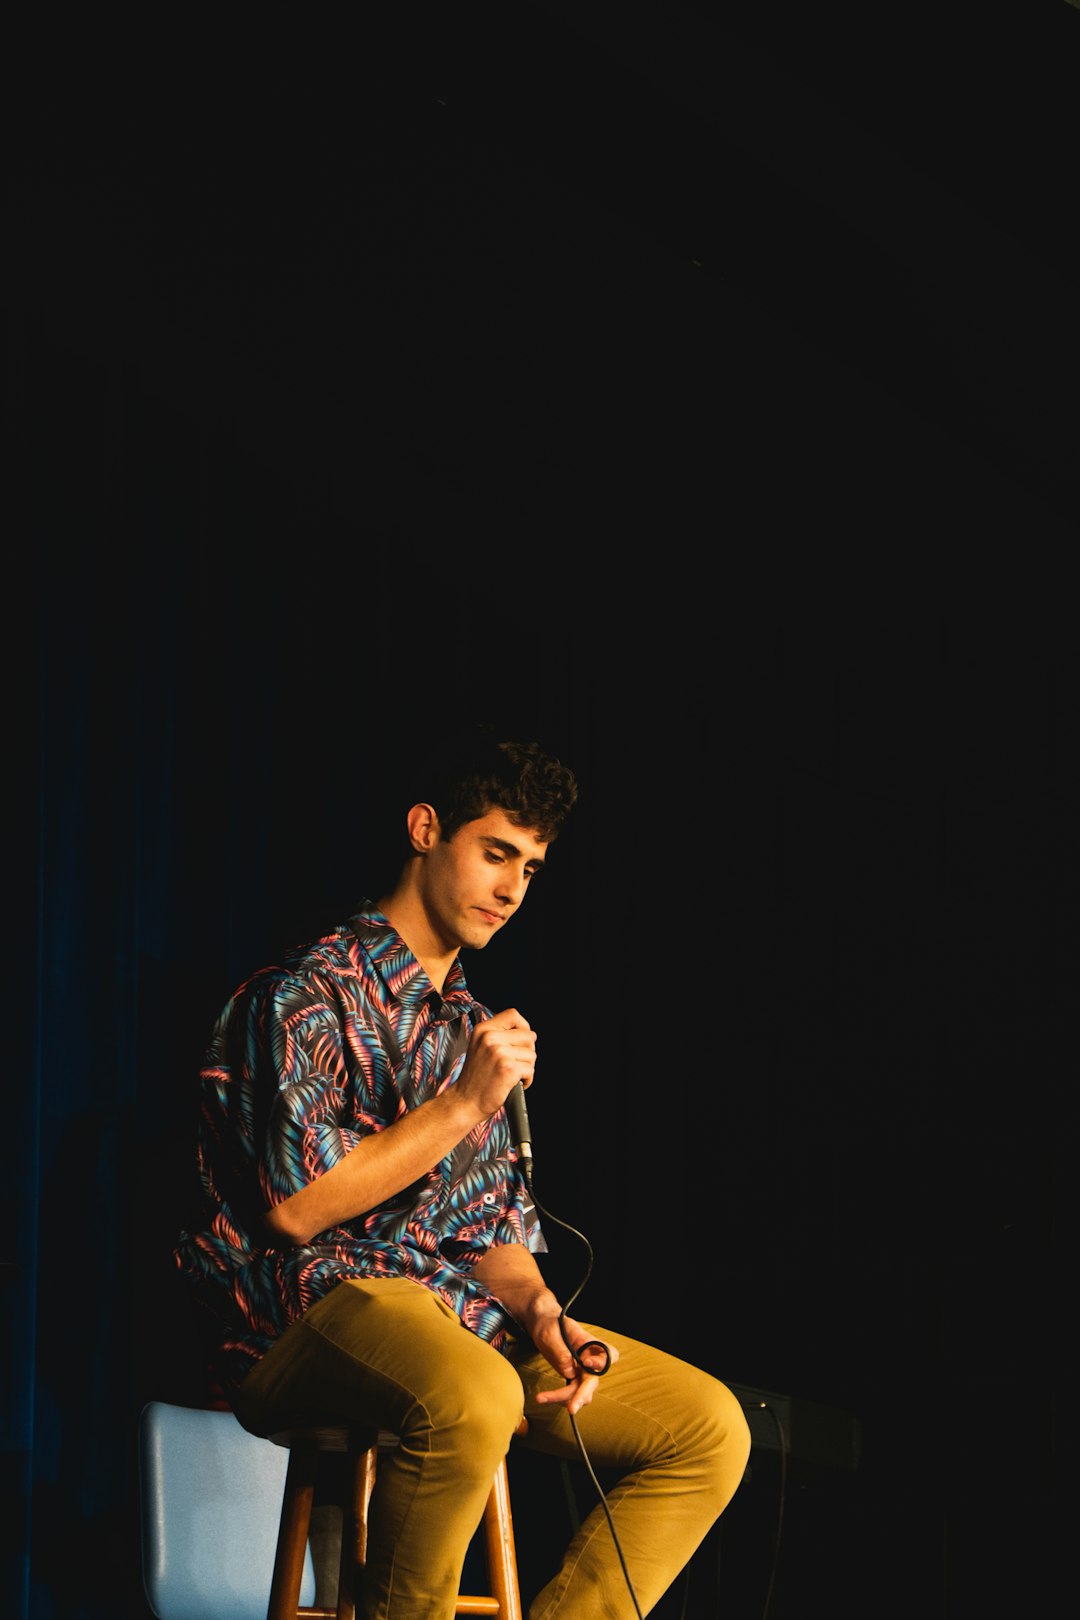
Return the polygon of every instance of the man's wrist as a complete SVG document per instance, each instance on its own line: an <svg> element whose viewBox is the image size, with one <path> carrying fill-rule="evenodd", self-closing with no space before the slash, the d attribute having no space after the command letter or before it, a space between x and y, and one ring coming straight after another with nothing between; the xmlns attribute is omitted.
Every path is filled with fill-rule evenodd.
<svg viewBox="0 0 1080 1620"><path fill-rule="evenodd" d="M545 1286L529 1299L526 1307L521 1314L522 1324L534 1340L541 1329L548 1324L557 1324L562 1308L559 1301L549 1288Z"/></svg>

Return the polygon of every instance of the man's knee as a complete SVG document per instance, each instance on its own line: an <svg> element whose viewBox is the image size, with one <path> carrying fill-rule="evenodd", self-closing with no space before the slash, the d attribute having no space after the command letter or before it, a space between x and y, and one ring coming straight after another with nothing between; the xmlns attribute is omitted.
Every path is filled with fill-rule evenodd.
<svg viewBox="0 0 1080 1620"><path fill-rule="evenodd" d="M680 1384L677 1406L668 1414L680 1453L689 1458L713 1458L723 1465L725 1471L734 1470L741 1473L749 1457L751 1441L749 1426L741 1403L728 1387L712 1375L700 1369L686 1370Z"/></svg>
<svg viewBox="0 0 1080 1620"><path fill-rule="evenodd" d="M483 1454L492 1456L496 1462L506 1451L511 1437L523 1414L524 1392L520 1378L510 1363L496 1351L474 1339L474 1346L486 1353L454 1362L427 1391L426 1414L432 1427L445 1437L462 1435Z"/></svg>
<svg viewBox="0 0 1080 1620"><path fill-rule="evenodd" d="M750 1455L751 1436L747 1417L739 1400L727 1386L709 1375L703 1375L703 1381L698 1390L699 1402L696 1417L698 1444L702 1453L710 1458L712 1473L725 1500L742 1478Z"/></svg>
<svg viewBox="0 0 1080 1620"><path fill-rule="evenodd" d="M467 1495L472 1490L487 1490L523 1413L524 1391L516 1372L499 1354L485 1345L489 1357L472 1378L462 1376L462 1362L455 1360L448 1372L430 1385L423 1401L415 1404L402 1427L401 1442L416 1455L451 1461L457 1490Z"/></svg>
<svg viewBox="0 0 1080 1620"><path fill-rule="evenodd" d="M751 1434L746 1414L740 1402L730 1389L714 1380L716 1386L713 1420L718 1429L723 1431L725 1451L744 1467L749 1458L751 1446Z"/></svg>

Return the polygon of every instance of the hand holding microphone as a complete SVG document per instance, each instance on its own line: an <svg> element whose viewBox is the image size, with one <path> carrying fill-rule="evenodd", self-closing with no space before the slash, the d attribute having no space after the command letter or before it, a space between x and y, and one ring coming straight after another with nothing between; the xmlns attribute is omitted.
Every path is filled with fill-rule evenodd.
<svg viewBox="0 0 1080 1620"><path fill-rule="evenodd" d="M509 1008L476 1025L470 1037L467 1056L458 1081L458 1090L467 1094L484 1116L491 1116L505 1104L510 1088L517 1082L531 1083L536 1061L536 1033L516 1008Z"/></svg>

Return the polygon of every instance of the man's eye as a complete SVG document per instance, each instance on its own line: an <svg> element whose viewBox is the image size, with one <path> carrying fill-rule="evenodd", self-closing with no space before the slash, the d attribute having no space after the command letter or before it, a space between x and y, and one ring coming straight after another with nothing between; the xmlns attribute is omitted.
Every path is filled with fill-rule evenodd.
<svg viewBox="0 0 1080 1620"><path fill-rule="evenodd" d="M493 863L498 864L503 864L505 858L499 851L489 850L486 853L486 858Z"/></svg>

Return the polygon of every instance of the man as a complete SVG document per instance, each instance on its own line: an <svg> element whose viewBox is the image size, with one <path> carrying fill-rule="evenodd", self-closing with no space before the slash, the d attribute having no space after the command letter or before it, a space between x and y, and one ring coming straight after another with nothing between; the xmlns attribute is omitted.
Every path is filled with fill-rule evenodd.
<svg viewBox="0 0 1080 1620"><path fill-rule="evenodd" d="M204 1069L199 1152L203 1229L182 1235L176 1254L218 1322L218 1375L241 1423L260 1435L310 1420L359 1421L397 1434L401 1442L381 1460L372 1504L362 1614L368 1620L444 1620L453 1614L464 1558L497 1468L524 1411L529 1430L520 1442L557 1456L576 1457L575 1426L591 1462L621 1474L607 1498L614 1534L599 1503L574 1536L558 1572L530 1604L530 1620L586 1620L649 1613L726 1506L742 1478L750 1447L747 1423L735 1396L714 1377L648 1345L566 1316L534 1257L546 1249L504 1105L513 1086L533 1083L537 1034L516 1007L493 1013L469 996L459 952L484 948L518 910L577 798L573 772L534 743L505 742L479 730L456 736L432 758L419 795L406 807L401 865L378 902L364 901L346 923L243 984L221 1013Z"/></svg>

